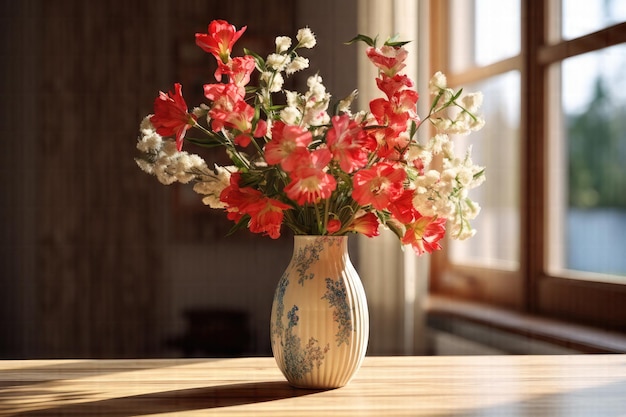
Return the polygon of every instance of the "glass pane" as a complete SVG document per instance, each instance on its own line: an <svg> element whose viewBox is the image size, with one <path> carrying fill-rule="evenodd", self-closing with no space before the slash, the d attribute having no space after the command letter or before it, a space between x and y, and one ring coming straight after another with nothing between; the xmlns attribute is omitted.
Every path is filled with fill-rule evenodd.
<svg viewBox="0 0 626 417"><path fill-rule="evenodd" d="M555 204L561 208L561 220L558 212L552 211L553 220L560 225L552 242L553 250L550 259L553 268L626 276L626 72L622 71L626 64L626 44L613 47L567 59L561 64L561 109L560 146L552 155L561 154L564 162L560 171L553 171L557 178L551 194ZM563 190L559 190L558 184L562 184Z"/></svg>
<svg viewBox="0 0 626 417"><path fill-rule="evenodd" d="M562 37L566 40L585 35L626 20L626 1L622 0L562 0Z"/></svg>
<svg viewBox="0 0 626 417"><path fill-rule="evenodd" d="M520 116L520 74L515 70L463 88L467 91L482 91L484 96L482 112L487 125L481 130L466 137L454 137L461 150L472 145L472 158L475 163L486 166L486 182L470 192L470 198L481 205L481 213L472 223L477 232L471 239L463 241L450 241L450 255L452 262L497 267L514 270L519 266L520 216L519 208L520 158L519 134Z"/></svg>
<svg viewBox="0 0 626 417"><path fill-rule="evenodd" d="M450 58L451 71L457 72L475 66L483 66L520 54L520 25L521 17L519 0L452 0L450 10L451 39Z"/></svg>

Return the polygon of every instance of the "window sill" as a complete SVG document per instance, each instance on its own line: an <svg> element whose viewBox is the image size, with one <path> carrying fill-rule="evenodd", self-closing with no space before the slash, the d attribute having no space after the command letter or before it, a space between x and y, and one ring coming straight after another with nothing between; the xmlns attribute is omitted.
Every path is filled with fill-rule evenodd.
<svg viewBox="0 0 626 417"><path fill-rule="evenodd" d="M626 353L626 334L608 331L559 321L542 317L525 314L481 303L466 301L439 295L430 294L426 303L426 314L429 325L441 329L452 323L468 323L481 326L485 328L516 335L583 353Z"/></svg>

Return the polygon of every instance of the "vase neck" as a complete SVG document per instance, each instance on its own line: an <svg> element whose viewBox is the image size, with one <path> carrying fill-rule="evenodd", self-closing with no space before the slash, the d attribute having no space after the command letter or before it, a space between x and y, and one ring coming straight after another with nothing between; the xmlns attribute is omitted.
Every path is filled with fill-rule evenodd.
<svg viewBox="0 0 626 417"><path fill-rule="evenodd" d="M348 236L335 236L313 235L294 235L294 246L297 247L297 246L315 244L326 246L347 248Z"/></svg>
<svg viewBox="0 0 626 417"><path fill-rule="evenodd" d="M331 236L309 235L296 235L294 238L294 256L311 256L323 258L330 256L348 257L348 236Z"/></svg>

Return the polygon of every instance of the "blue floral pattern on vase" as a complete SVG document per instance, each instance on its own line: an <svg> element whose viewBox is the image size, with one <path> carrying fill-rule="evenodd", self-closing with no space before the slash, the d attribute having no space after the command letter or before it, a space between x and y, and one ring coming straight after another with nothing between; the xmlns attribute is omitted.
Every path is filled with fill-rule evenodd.
<svg viewBox="0 0 626 417"><path fill-rule="evenodd" d="M318 341L314 337L309 338L308 342L303 347L300 337L293 333L293 329L298 323L299 318L297 314L298 308L295 304L287 314L288 324L285 334L284 347L283 345L286 371L293 379L300 379L312 371L315 366L320 367L325 357L330 348L328 343L324 348L320 347Z"/></svg>
<svg viewBox="0 0 626 417"><path fill-rule="evenodd" d="M304 285L305 280L310 280L314 278L314 274L310 270L311 265L319 260L319 253L323 250L324 242L321 240L316 240L313 244L307 245L299 249L294 255L294 260L298 274L298 284Z"/></svg>
<svg viewBox="0 0 626 417"><path fill-rule="evenodd" d="M330 306L334 308L333 314L333 318L338 327L336 335L337 346L341 346L342 343L350 344L350 337L353 330L351 309L347 301L347 292L345 284L341 278L334 282L331 278L326 278L326 292L321 298L327 300Z"/></svg>
<svg viewBox="0 0 626 417"><path fill-rule="evenodd" d="M287 287L289 284L288 274L284 273L281 278L278 284L275 294L274 299L274 303L276 307L276 315L274 325L271 330L272 337L276 336L282 338L284 327L282 319L284 312L284 297Z"/></svg>

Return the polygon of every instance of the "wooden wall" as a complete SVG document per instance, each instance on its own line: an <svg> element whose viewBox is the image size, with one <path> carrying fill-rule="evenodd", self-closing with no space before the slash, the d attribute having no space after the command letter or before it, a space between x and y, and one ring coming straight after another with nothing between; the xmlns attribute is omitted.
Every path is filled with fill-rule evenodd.
<svg viewBox="0 0 626 417"><path fill-rule="evenodd" d="M204 274L196 268L210 267L212 258L217 262L247 263L240 254L253 250L254 257L277 269L273 256L286 262L284 253L290 253L290 242L268 249L268 241L240 238L229 243L238 249L228 260L219 248L223 238L208 235L175 237L177 229L204 227L207 220L198 214L178 216L172 206L173 189L161 185L136 167L133 158L139 120L149 112L158 89L169 89L194 61L181 63L186 44L193 45L195 31L204 31L210 19L225 18L238 26L249 25L248 35L262 46L279 33L294 33L294 4L291 0L238 1L112 0L106 2L23 0L0 4L0 56L2 60L0 132L4 144L0 162L1 205L0 268L0 357L116 357L163 356L163 340L182 324L172 324L182 314L171 298L180 265L185 265L185 274ZM263 305L270 298L277 279L275 270L252 268L248 261L248 268L263 284ZM245 294L243 276L220 297L227 300L239 287ZM195 267L187 254L202 256L204 247L208 258Z"/></svg>

